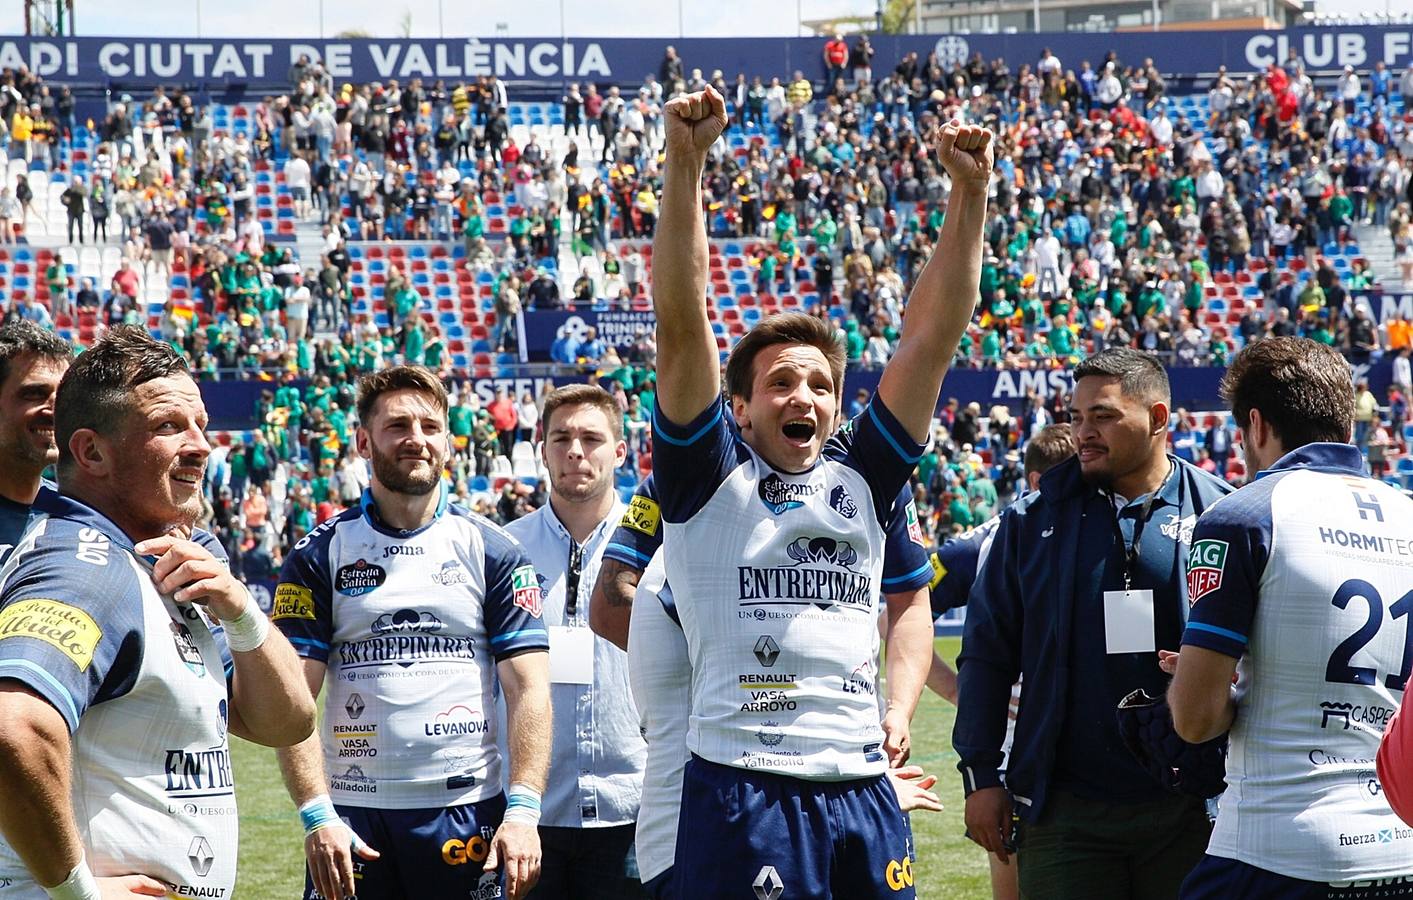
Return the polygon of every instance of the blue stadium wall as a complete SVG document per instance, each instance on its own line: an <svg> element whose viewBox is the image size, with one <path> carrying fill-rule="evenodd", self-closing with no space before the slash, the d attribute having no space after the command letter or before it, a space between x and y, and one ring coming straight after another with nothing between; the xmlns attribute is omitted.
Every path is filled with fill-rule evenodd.
<svg viewBox="0 0 1413 900"><path fill-rule="evenodd" d="M665 43L675 44L687 65L733 74L788 75L798 68L816 80L824 75L819 38L732 38L494 39L310 40L95 37L49 38L10 37L0 41L0 68L24 65L50 79L96 86L137 88L162 83L225 91L269 91L287 87L288 68L302 53L324 60L338 81L363 82L393 78L458 79L492 73L513 82L549 86L571 80L634 83L658 69ZM1164 72L1192 74L1213 72L1222 64L1233 72L1252 72L1284 59L1293 47L1311 71L1336 70L1347 64L1364 71L1380 60L1396 72L1413 61L1413 29L1393 25L1272 31L974 34L880 36L875 42L879 62L889 64L911 50L924 56L935 49L945 64L979 52L987 59L1032 60L1047 46L1067 63L1100 59L1111 50L1132 64L1150 56Z"/></svg>

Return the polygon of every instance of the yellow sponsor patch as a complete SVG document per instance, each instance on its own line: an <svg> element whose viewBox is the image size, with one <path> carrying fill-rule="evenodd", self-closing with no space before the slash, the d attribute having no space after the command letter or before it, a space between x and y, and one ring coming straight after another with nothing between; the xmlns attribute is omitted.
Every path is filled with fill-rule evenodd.
<svg viewBox="0 0 1413 900"><path fill-rule="evenodd" d="M941 562L937 553L935 552L929 555L929 560L933 573L929 586L929 590L935 590L936 588L946 576L948 570Z"/></svg>
<svg viewBox="0 0 1413 900"><path fill-rule="evenodd" d="M634 495L620 522L621 527L627 527L649 536L656 536L660 525L661 516L659 504L648 497Z"/></svg>
<svg viewBox="0 0 1413 900"><path fill-rule="evenodd" d="M316 619L312 591L308 588L288 583L281 583L276 587L271 618L275 620L291 618L312 620Z"/></svg>
<svg viewBox="0 0 1413 900"><path fill-rule="evenodd" d="M0 640L25 637L42 641L54 647L73 662L81 672L86 670L92 662L94 651L102 636L102 630L85 610L57 600L44 598L32 598L15 603L0 611Z"/></svg>

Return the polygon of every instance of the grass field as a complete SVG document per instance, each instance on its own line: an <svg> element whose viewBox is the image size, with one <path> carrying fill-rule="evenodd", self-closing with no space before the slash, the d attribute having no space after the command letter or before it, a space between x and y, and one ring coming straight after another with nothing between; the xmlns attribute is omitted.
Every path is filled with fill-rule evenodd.
<svg viewBox="0 0 1413 900"><path fill-rule="evenodd" d="M913 816L918 862L915 870L919 897L928 900L979 900L990 896L985 854L963 837L961 782L950 740L954 708L929 692L925 692L912 730L913 761L939 776L938 789L946 808L941 814L920 813ZM293 807L284 791L273 751L232 739L241 825L241 848L237 896L246 900L284 900L298 897L303 883L302 835ZM954 658L961 642L956 638L938 639L938 650L949 660Z"/></svg>

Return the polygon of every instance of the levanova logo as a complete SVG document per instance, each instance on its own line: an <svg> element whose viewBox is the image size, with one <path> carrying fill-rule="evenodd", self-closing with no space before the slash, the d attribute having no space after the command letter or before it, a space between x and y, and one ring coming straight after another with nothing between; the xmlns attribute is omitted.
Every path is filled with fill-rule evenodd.
<svg viewBox="0 0 1413 900"><path fill-rule="evenodd" d="M786 482L776 473L772 473L758 483L758 493L765 507L774 515L780 515L786 511L803 506L803 499L817 493L819 489L817 485Z"/></svg>

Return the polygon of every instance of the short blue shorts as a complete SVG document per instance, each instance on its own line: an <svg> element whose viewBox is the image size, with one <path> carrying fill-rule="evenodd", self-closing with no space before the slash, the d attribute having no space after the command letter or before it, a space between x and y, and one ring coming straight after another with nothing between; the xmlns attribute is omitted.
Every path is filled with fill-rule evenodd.
<svg viewBox="0 0 1413 900"><path fill-rule="evenodd" d="M367 843L382 854L378 860L366 861L354 856L357 900L418 900L430 897L455 897L461 900L497 900L504 895L502 878L499 872L483 873L482 868L490 848L490 843L504 815L506 797L502 794L477 803L433 809L385 810L336 804L336 812ZM305 900L321 900L306 869Z"/></svg>
<svg viewBox="0 0 1413 900"><path fill-rule="evenodd" d="M915 895L909 823L886 776L838 782L808 781L788 776L721 765L693 756L686 766L673 879L677 897L710 897L716 900L831 900L911 900Z"/></svg>
<svg viewBox="0 0 1413 900"><path fill-rule="evenodd" d="M1245 900L1384 900L1388 898L1413 898L1413 876L1381 880L1326 883L1300 880L1280 875L1237 860L1209 855L1203 857L1184 882L1180 894L1181 900L1229 900L1236 897Z"/></svg>

